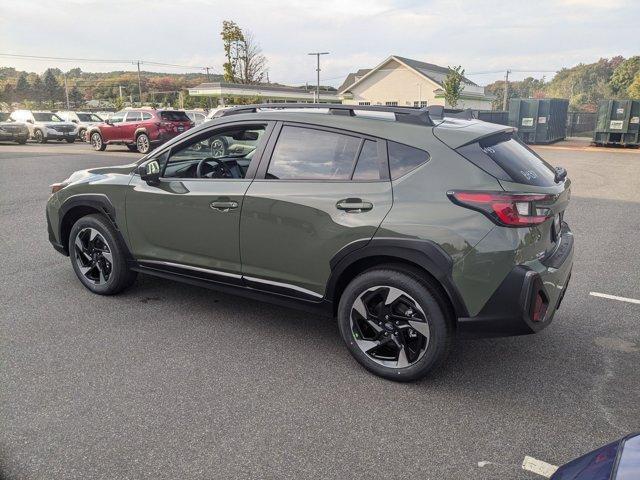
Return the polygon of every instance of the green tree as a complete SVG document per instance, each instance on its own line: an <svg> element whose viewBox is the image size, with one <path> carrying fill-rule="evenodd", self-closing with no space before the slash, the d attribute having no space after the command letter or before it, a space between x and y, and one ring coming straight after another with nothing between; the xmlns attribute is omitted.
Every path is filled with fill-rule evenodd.
<svg viewBox="0 0 640 480"><path fill-rule="evenodd" d="M60 85L54 73L53 69L48 69L44 72L43 79L43 84L45 97L45 101L50 102L51 108L55 108L55 103L61 99L61 94L62 90Z"/></svg>
<svg viewBox="0 0 640 480"><path fill-rule="evenodd" d="M450 107L455 108L462 93L465 70L460 66L448 67L449 71L442 85L443 85L445 100L445 104L448 104Z"/></svg>
<svg viewBox="0 0 640 480"><path fill-rule="evenodd" d="M634 100L640 100L640 72L638 73L637 73L632 82L627 89L627 92L630 98Z"/></svg>
<svg viewBox="0 0 640 480"><path fill-rule="evenodd" d="M31 86L31 99L39 106L43 99L45 94L44 91L44 85L40 76L36 75L33 79Z"/></svg>
<svg viewBox="0 0 640 480"><path fill-rule="evenodd" d="M75 106L73 107L77 108L84 102L84 98L78 87L74 85L70 91L69 92L69 96L70 102Z"/></svg>
<svg viewBox="0 0 640 480"><path fill-rule="evenodd" d="M228 20L224 20L223 23L221 34L226 61L223 65L224 79L227 82L235 82L237 77L238 65L240 54L240 42L244 40L244 36L240 27L235 22Z"/></svg>
<svg viewBox="0 0 640 480"><path fill-rule="evenodd" d="M124 107L124 100L119 96L117 96L114 100L114 106L117 111L122 110Z"/></svg>
<svg viewBox="0 0 640 480"><path fill-rule="evenodd" d="M15 89L15 95L17 101L23 102L30 99L30 86L28 82L26 72L21 72L18 77L16 82Z"/></svg>
<svg viewBox="0 0 640 480"><path fill-rule="evenodd" d="M634 81L635 77L640 71L640 56L634 56L625 60L614 70L609 83L613 92L617 94L626 95L627 90Z"/></svg>

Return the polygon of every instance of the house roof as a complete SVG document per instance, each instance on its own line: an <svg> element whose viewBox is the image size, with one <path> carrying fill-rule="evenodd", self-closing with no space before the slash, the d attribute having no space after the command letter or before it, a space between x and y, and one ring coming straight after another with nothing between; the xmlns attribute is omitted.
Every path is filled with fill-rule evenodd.
<svg viewBox="0 0 640 480"><path fill-rule="evenodd" d="M395 60L400 63L405 65L425 77L434 82L441 87L449 71L448 67L443 67L433 64L395 55L392 55L386 59L379 65L372 69L360 69L358 72L349 74L343 83L338 89L338 93L343 93L353 86L369 74L379 69L391 60ZM478 86L474 82L463 76L463 81L468 84L474 86ZM364 71L362 76L357 74Z"/></svg>

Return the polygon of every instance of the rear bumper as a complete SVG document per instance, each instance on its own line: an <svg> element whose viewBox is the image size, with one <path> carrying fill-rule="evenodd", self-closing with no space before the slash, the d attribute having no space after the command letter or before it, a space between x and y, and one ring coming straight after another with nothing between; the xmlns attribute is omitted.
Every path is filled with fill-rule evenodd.
<svg viewBox="0 0 640 480"><path fill-rule="evenodd" d="M573 262L573 236L567 224L563 224L561 243L552 255L531 265L518 265L509 273L481 310L477 316L458 318L458 333L474 337L493 337L523 335L536 333L550 324L565 294L570 279ZM538 321L533 321L536 299L540 295L545 305L544 313Z"/></svg>

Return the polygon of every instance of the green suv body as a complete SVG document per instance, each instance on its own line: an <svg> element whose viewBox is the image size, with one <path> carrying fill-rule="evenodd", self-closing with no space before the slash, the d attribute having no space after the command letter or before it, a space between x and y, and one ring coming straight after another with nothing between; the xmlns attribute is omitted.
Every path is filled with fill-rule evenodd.
<svg viewBox="0 0 640 480"><path fill-rule="evenodd" d="M391 379L410 380L421 377L444 359L456 333L489 336L535 333L550 323L564 294L571 273L574 238L562 217L570 196L570 181L562 169L554 169L515 138L513 128L468 119L447 117L435 111L377 107L335 106L327 110L247 107L221 112L222 116L190 130L133 164L77 172L56 186L46 208L50 241L57 250L69 256L80 281L94 293L113 294L132 284L138 271L337 316L342 336L354 357L372 372Z"/></svg>

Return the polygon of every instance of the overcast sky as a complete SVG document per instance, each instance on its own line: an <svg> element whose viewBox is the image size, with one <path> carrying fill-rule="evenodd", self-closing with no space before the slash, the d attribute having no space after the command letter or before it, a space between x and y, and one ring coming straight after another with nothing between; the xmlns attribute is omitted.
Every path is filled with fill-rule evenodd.
<svg viewBox="0 0 640 480"><path fill-rule="evenodd" d="M210 66L220 73L224 55L219 34L223 19L233 19L244 29L253 32L269 62L270 80L287 84L315 83L315 57L306 56L311 51L330 51L330 55L323 57L322 76L324 84L339 85L348 72L376 65L391 53L442 65L462 65L470 78L483 85L504 76L503 69L528 70L532 73L514 72L513 78L552 76L552 71L581 62L590 63L601 57L640 55L640 0L557 0L499 1L445 0L427 1L405 0L306 0L302 1L250 0L0 0L0 53L95 59L133 60L137 59L194 66ZM56 66L64 70L77 66L87 71L101 71L135 69L131 64L22 60L0 57L0 65L41 72L48 66ZM186 69L143 66L147 70L178 72Z"/></svg>

